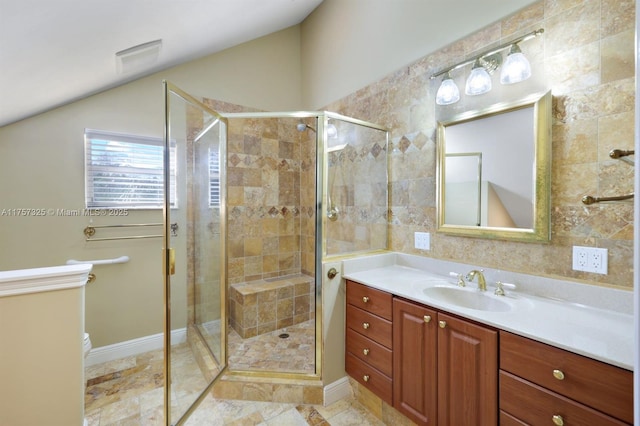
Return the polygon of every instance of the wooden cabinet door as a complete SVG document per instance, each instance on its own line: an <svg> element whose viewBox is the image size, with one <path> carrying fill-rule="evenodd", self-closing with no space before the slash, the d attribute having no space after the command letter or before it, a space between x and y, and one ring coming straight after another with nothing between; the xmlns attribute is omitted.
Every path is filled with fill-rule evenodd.
<svg viewBox="0 0 640 426"><path fill-rule="evenodd" d="M475 425L495 425L498 421L498 369L497 332L446 314L438 313L438 425L454 425L458 426Z"/></svg>
<svg viewBox="0 0 640 426"><path fill-rule="evenodd" d="M437 414L437 331L436 311L415 303L394 297L393 306L393 403L394 407L419 425L435 425Z"/></svg>

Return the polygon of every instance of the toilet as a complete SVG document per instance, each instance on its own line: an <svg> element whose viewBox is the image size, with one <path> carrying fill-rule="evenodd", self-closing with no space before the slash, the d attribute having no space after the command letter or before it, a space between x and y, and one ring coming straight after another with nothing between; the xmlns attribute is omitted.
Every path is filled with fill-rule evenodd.
<svg viewBox="0 0 640 426"><path fill-rule="evenodd" d="M84 358L86 359L89 353L92 348L92 346L89 334L88 333L84 333L83 345L84 351Z"/></svg>

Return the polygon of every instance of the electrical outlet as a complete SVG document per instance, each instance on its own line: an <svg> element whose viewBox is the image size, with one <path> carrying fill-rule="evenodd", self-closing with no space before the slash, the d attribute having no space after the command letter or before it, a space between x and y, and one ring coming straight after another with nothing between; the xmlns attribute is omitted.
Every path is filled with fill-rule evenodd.
<svg viewBox="0 0 640 426"><path fill-rule="evenodd" d="M415 232L414 234L414 238L415 248L418 249L426 250L430 250L430 233L422 232Z"/></svg>
<svg viewBox="0 0 640 426"><path fill-rule="evenodd" d="M582 271L587 271L588 253L588 247L573 246L573 270Z"/></svg>
<svg viewBox="0 0 640 426"><path fill-rule="evenodd" d="M608 250L600 248L587 247L573 246L573 270L604 274L608 274Z"/></svg>

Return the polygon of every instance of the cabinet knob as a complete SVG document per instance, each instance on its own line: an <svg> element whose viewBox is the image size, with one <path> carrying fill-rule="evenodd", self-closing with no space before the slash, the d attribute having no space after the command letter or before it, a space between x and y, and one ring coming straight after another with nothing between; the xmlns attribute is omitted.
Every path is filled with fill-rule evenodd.
<svg viewBox="0 0 640 426"><path fill-rule="evenodd" d="M364 375L363 378L364 381L367 382L369 381L370 377L369 375Z"/></svg>
<svg viewBox="0 0 640 426"><path fill-rule="evenodd" d="M447 324L446 325L446 321L439 321L439 327L443 329L445 328Z"/></svg>
<svg viewBox="0 0 640 426"><path fill-rule="evenodd" d="M561 415L553 415L552 420L554 425L558 426L562 426L564 425L564 421Z"/></svg>
<svg viewBox="0 0 640 426"><path fill-rule="evenodd" d="M364 322L363 325L363 327L365 330L369 328L370 326L371 325L367 322Z"/></svg>
<svg viewBox="0 0 640 426"><path fill-rule="evenodd" d="M425 323L429 323L431 320L431 316L429 315L425 315L423 318Z"/></svg>
<svg viewBox="0 0 640 426"><path fill-rule="evenodd" d="M563 372L561 370L555 369L553 371L553 375L556 379L560 380L564 380L565 376Z"/></svg>
<svg viewBox="0 0 640 426"><path fill-rule="evenodd" d="M368 303L370 299L369 297L365 296L362 297L363 303Z"/></svg>
<svg viewBox="0 0 640 426"><path fill-rule="evenodd" d="M363 350L363 354L366 356L369 354L370 350L366 348L364 349Z"/></svg>

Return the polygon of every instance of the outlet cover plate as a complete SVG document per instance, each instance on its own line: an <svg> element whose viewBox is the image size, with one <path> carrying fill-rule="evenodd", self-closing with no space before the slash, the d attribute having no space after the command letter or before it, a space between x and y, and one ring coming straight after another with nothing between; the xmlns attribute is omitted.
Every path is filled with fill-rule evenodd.
<svg viewBox="0 0 640 426"><path fill-rule="evenodd" d="M415 232L414 234L414 238L415 248L418 249L426 250L430 250L430 233L422 232Z"/></svg>
<svg viewBox="0 0 640 426"><path fill-rule="evenodd" d="M604 274L608 273L608 249L589 247L573 246L573 270Z"/></svg>

